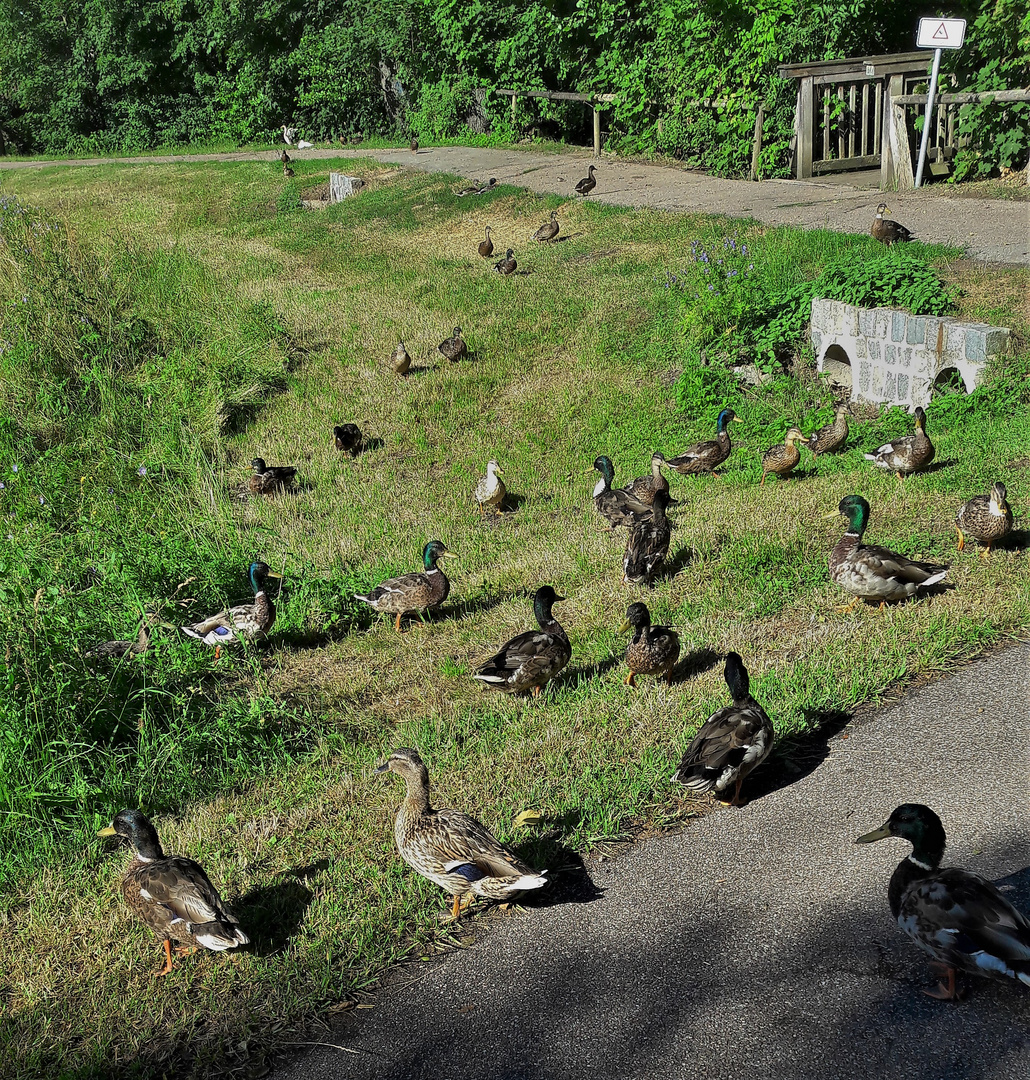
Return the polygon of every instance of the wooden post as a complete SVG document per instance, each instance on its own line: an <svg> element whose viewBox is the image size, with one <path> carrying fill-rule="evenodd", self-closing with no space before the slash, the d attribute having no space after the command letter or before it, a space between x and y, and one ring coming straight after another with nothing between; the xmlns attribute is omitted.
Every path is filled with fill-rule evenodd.
<svg viewBox="0 0 1030 1080"><path fill-rule="evenodd" d="M904 91L904 76L896 75L891 77L887 92L884 96L884 106L883 139L881 151L881 188L886 190L914 189L914 182L904 105L896 103L894 99L902 95Z"/></svg>
<svg viewBox="0 0 1030 1080"><path fill-rule="evenodd" d="M595 104L593 107L593 143L594 157L600 158L601 152L600 115L598 108Z"/></svg>
<svg viewBox="0 0 1030 1080"><path fill-rule="evenodd" d="M796 113L797 143L797 164L796 175L797 179L811 178L813 173L814 83L813 76L806 76L801 79Z"/></svg>
<svg viewBox="0 0 1030 1080"><path fill-rule="evenodd" d="M760 104L757 112L755 124L751 162L750 177L751 182L759 179L758 173L759 160L762 143L764 116L764 104Z"/></svg>
<svg viewBox="0 0 1030 1080"><path fill-rule="evenodd" d="M511 102L511 123L514 135L516 129L516 109L517 97L513 92Z"/></svg>

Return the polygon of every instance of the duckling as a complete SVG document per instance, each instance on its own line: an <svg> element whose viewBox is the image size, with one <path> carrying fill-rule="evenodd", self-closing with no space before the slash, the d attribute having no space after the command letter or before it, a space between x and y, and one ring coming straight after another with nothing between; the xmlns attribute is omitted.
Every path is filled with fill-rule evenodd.
<svg viewBox="0 0 1030 1080"><path fill-rule="evenodd" d="M762 458L763 475L760 486L764 486L766 475L771 472L775 475L783 477L789 476L800 460L800 453L795 444L798 440L805 441L805 437L798 427L794 426L790 428L786 434L784 443L775 446L765 451Z"/></svg>
<svg viewBox="0 0 1030 1080"><path fill-rule="evenodd" d="M532 239L539 242L546 242L553 241L557 236L560 230L559 224L557 221L557 210L552 210L550 216L550 221L541 226L533 235Z"/></svg>
<svg viewBox="0 0 1030 1080"><path fill-rule="evenodd" d="M958 533L958 550L963 551L965 544L965 533L986 545L979 554L985 559L989 556L992 543L1005 537L1011 532L1013 524L1013 513L1007 502L1007 490L1003 483L995 482L989 495L979 495L963 504L954 520Z"/></svg>
<svg viewBox="0 0 1030 1080"><path fill-rule="evenodd" d="M849 431L847 420L848 404L841 402L836 405L833 422L819 429L809 437L806 444L814 457L837 450L846 443Z"/></svg>
<svg viewBox="0 0 1030 1080"><path fill-rule="evenodd" d="M275 621L276 613L273 603L267 594L266 587L268 579L280 580L281 575L272 572L264 562L256 561L250 564L249 575L254 594L254 603L242 604L219 612L212 616L181 628L183 634L216 648L216 659L220 647L229 645L236 641L257 642L264 640Z"/></svg>
<svg viewBox="0 0 1030 1080"><path fill-rule="evenodd" d="M860 599L879 600L882 609L887 601L904 599L943 580L948 569L917 562L882 547L861 543L869 519L870 505L861 495L850 495L841 500L837 511L848 519L849 529L829 554L829 567L831 579L856 598L843 610L850 612Z"/></svg>
<svg viewBox="0 0 1030 1080"><path fill-rule="evenodd" d="M993 883L975 873L955 867L940 869L947 838L941 820L933 810L923 804L902 804L896 808L882 827L857 838L856 843L872 843L888 837L900 837L910 842L913 850L894 870L887 889L891 912L901 929L924 951L931 956L945 977L936 988L923 992L937 1000L957 1000L956 973L962 971L994 979L1014 979L1030 987L1030 919L1010 903Z"/></svg>
<svg viewBox="0 0 1030 1080"><path fill-rule="evenodd" d="M139 811L126 809L116 815L111 825L98 833L102 837L117 836L126 840L135 852L122 877L122 893L127 905L163 942L165 965L155 974L160 977L172 971L172 939L183 944L174 951L179 955L195 952L199 946L213 951L224 951L248 944L250 939L240 927L238 919L227 910L221 897L201 866L193 860L185 857L165 854L152 823Z"/></svg>
<svg viewBox="0 0 1030 1080"><path fill-rule="evenodd" d="M249 485L253 494L273 495L290 489L298 471L296 467L288 466L267 466L263 458L257 457L251 461L252 474Z"/></svg>
<svg viewBox="0 0 1030 1080"><path fill-rule="evenodd" d="M588 169L588 176L583 178L576 184L575 189L576 193L582 196L586 196L596 188L595 170L595 166L590 165Z"/></svg>
<svg viewBox="0 0 1030 1080"><path fill-rule="evenodd" d="M494 253L494 246L491 237L491 226L485 226L485 239L478 244L478 252L481 257L488 258Z"/></svg>
<svg viewBox="0 0 1030 1080"><path fill-rule="evenodd" d="M671 525L666 516L666 507L676 502L667 491L659 491L654 495L651 516L637 520L631 526L623 559L623 584L650 584L661 569L668 554L671 537Z"/></svg>
<svg viewBox="0 0 1030 1080"><path fill-rule="evenodd" d="M734 704L715 712L698 731L687 748L677 769L671 779L699 793L715 792L718 796L734 783L735 791L728 805L739 806L742 781L770 755L774 739L773 725L763 708L751 697L748 672L739 654L731 652L727 655L724 677Z"/></svg>
<svg viewBox="0 0 1030 1080"><path fill-rule="evenodd" d="M391 357L391 363L394 372L402 377L406 377L410 369L411 363L411 358L404 344L401 340L396 347Z"/></svg>
<svg viewBox="0 0 1030 1080"><path fill-rule="evenodd" d="M424 624L424 612L439 606L448 598L450 587L449 580L437 564L439 559L458 558L437 539L425 544L423 551L424 572L409 574L383 581L366 595L354 594L354 598L366 603L376 611L396 615L395 630L401 631L401 619L404 614L414 611Z"/></svg>
<svg viewBox="0 0 1030 1080"><path fill-rule="evenodd" d="M626 661L629 668L625 683L634 687L636 675L652 675L664 676L667 682L671 683L673 670L679 658L680 642L677 633L669 627L652 625L649 610L644 603L634 603L627 609L626 620L620 628L620 634L633 629L633 636L626 649Z"/></svg>
<svg viewBox="0 0 1030 1080"><path fill-rule="evenodd" d="M534 613L540 627L539 631L527 631L506 642L497 653L482 665L473 677L492 688L514 693L529 691L538 697L543 687L570 661L572 650L565 630L552 614L552 605L565 599L556 594L551 586L546 585L539 588L534 597Z"/></svg>
<svg viewBox="0 0 1030 1080"><path fill-rule="evenodd" d="M505 257L494 265L494 270L502 275L506 276L514 273L517 267L517 263L513 255L513 249L509 248L506 252Z"/></svg>
<svg viewBox="0 0 1030 1080"><path fill-rule="evenodd" d="M444 357L453 362L459 361L468 355L467 345L462 337L462 330L461 326L454 326L453 331L453 336L439 343L438 350Z"/></svg>
<svg viewBox="0 0 1030 1080"><path fill-rule="evenodd" d="M903 437L880 447L872 454L864 454L865 458L873 462L877 467L894 472L900 481L904 476L924 469L934 460L935 448L926 433L926 414L922 407L917 407L914 414L916 430L913 435Z"/></svg>
<svg viewBox="0 0 1030 1080"><path fill-rule="evenodd" d="M283 172L284 178L292 178L295 174L294 169L288 164L284 164L283 168Z"/></svg>
<svg viewBox="0 0 1030 1080"><path fill-rule="evenodd" d="M409 145L409 149L412 154L417 154L419 150L419 142L416 136L412 136Z"/></svg>
<svg viewBox="0 0 1030 1080"><path fill-rule="evenodd" d="M596 509L610 524L613 529L619 525L632 526L638 518L651 518L651 507L623 490L611 488L614 478L614 470L611 460L606 456L600 456L594 460L593 468L587 472L599 471L602 479L594 486L593 498Z"/></svg>
<svg viewBox="0 0 1030 1080"><path fill-rule="evenodd" d="M362 434L359 428L354 423L348 423L341 426L335 426L333 430L334 434L334 444L337 450L350 453L352 458L357 456L362 447Z"/></svg>
<svg viewBox="0 0 1030 1080"><path fill-rule="evenodd" d="M490 460L487 466L486 476L480 478L474 490L474 497L479 505L481 514L490 509L500 513L507 493L504 483L500 478L500 470L498 464L495 460Z"/></svg>
<svg viewBox="0 0 1030 1080"><path fill-rule="evenodd" d="M411 748L398 748L377 768L377 772L394 772L406 782L406 797L395 818L395 838L401 858L420 875L439 885L453 896L452 919L459 918L462 896L482 896L489 899L506 900L516 893L544 887L548 882L543 873L538 873L498 842L479 821L457 810L431 808L428 771L418 752Z"/></svg>
<svg viewBox="0 0 1030 1080"><path fill-rule="evenodd" d="M890 211L886 203L882 202L877 207L876 215L871 230L872 236L882 243L889 246L896 242L906 242L913 239L911 232L905 227L896 221L883 217Z"/></svg>
<svg viewBox="0 0 1030 1080"><path fill-rule="evenodd" d="M738 418L731 408L723 408L718 415L716 439L689 446L682 454L664 461L667 466L684 475L712 472L715 476L714 470L729 458L731 450L731 443L727 428L728 423Z"/></svg>
<svg viewBox="0 0 1030 1080"><path fill-rule="evenodd" d="M662 473L660 468L666 463L664 457L659 453L654 453L651 462L651 475L636 478L623 489L630 495L646 505L651 505L656 494L660 491L669 492L669 483Z"/></svg>

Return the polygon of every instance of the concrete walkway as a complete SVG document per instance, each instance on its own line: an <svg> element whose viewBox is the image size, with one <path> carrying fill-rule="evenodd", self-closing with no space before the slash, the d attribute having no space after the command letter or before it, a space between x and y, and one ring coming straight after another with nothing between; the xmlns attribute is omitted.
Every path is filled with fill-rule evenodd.
<svg viewBox="0 0 1030 1080"><path fill-rule="evenodd" d="M1009 882L1012 902L1030 911L1030 835L1026 824L1030 760L1030 648L1020 646L997 653L927 687L784 765L775 760L752 778L752 803L740 810L720 809L677 834L638 844L613 861L592 861L571 896L539 894L536 906L499 918L474 946L439 961L404 966L389 981L372 1010L361 1010L318 1039L359 1051L317 1048L277 1068L276 1080L637 1080L862 1080L1025 1080L1030 1074L1030 991L1017 984L973 979L961 1004L938 1003L919 992L934 983L922 955L890 918L885 889L894 866L911 849L899 839L855 847L854 837L881 824L901 801L923 801L938 811L950 836L946 861Z"/></svg>
<svg viewBox="0 0 1030 1080"><path fill-rule="evenodd" d="M545 154L528 150L445 147L425 149L414 155L407 150L383 151L320 149L297 151L292 155L301 161L371 157L378 161L467 178L497 178L499 182L523 186L535 192L573 196L573 188L592 162L597 164L597 187L589 199L620 205L754 218L770 225L791 225L848 232L868 232L880 194L844 183L772 180L758 183L717 178L675 167L605 158L597 161L584 152ZM884 195L895 218L903 223L922 241L957 245L973 258L989 262L1030 264L1030 202L954 197L953 190L941 185L922 190ZM146 165L180 162L275 160L277 153L241 153L114 159L71 159L63 161L0 162L0 170L51 166Z"/></svg>

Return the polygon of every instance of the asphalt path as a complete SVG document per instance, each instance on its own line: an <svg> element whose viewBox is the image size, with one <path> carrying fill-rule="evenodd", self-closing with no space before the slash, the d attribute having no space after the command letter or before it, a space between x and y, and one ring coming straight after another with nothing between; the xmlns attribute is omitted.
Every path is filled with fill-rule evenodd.
<svg viewBox="0 0 1030 1080"><path fill-rule="evenodd" d="M575 881L526 896L524 909L483 920L476 944L433 961L403 965L390 976L371 1009L350 1013L317 1040L353 1051L321 1046L277 1066L275 1080L574 1080L603 1077L631 1080L835 1080L1025 1080L1030 1074L1030 991L1017 984L971 979L960 1003L940 1003L920 993L935 983L923 955L898 929L889 914L885 887L895 865L911 849L900 839L856 847L855 837L883 823L897 803L924 802L939 812L949 836L945 863L970 868L1002 884L1015 904L1030 911L1030 832L1026 826L1030 749L1030 648L1022 644L996 653L909 695L891 708L841 727L785 760L773 758L750 781L753 800L743 809L720 808L674 834L636 844L614 859L589 861Z"/></svg>

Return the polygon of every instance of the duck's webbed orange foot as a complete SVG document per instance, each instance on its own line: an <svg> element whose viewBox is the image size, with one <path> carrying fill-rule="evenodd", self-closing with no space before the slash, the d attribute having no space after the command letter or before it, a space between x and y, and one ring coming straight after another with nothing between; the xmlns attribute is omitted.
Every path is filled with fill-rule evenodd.
<svg viewBox="0 0 1030 1080"><path fill-rule="evenodd" d="M155 977L162 977L170 973L173 965L170 939L164 939L163 945L165 956L165 963L163 967L155 973Z"/></svg>
<svg viewBox="0 0 1030 1080"><path fill-rule="evenodd" d="M945 964L935 962L930 965L931 970L936 974L942 974L944 977L936 988L922 991L926 996L943 1001L955 1001L960 999L956 981L956 969Z"/></svg>

